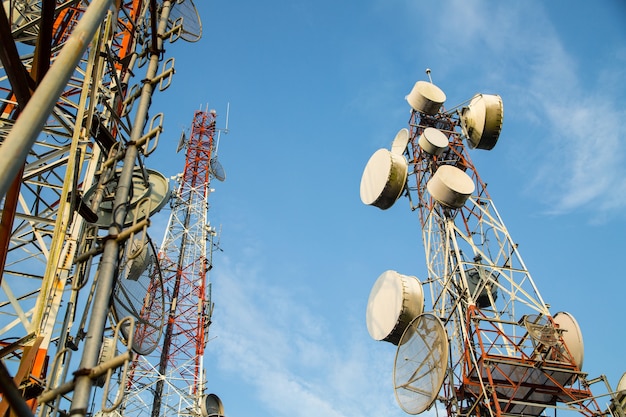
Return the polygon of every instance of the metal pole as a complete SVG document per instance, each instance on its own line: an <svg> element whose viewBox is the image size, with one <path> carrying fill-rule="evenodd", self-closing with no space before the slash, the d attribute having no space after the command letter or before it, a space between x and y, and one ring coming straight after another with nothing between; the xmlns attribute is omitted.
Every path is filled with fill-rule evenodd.
<svg viewBox="0 0 626 417"><path fill-rule="evenodd" d="M93 382L89 375L89 370L97 365L100 349L110 305L110 296L113 290L114 282L118 264L120 245L116 239L107 239L99 266L98 281L96 291L79 371L76 380L76 384L69 414L74 417L86 416ZM162 5L158 34L153 33L154 37L158 38L158 49L151 51L151 56L130 136L130 140L124 156L122 171L117 186L113 208L114 217L109 231L109 235L116 235L122 231L118 228L125 223L126 208L132 185L132 176L135 168L135 164L139 151L136 143L141 137L146 120L154 89L152 82L157 73L162 45L161 35L166 31L172 1L165 0ZM151 16L152 20L157 17Z"/></svg>
<svg viewBox="0 0 626 417"><path fill-rule="evenodd" d="M35 142L53 108L75 69L77 64L107 12L113 4L113 0L94 0L89 6L55 61L32 96L28 104L21 113L14 126L0 147L0 198L5 196L13 180L23 165L27 155Z"/></svg>

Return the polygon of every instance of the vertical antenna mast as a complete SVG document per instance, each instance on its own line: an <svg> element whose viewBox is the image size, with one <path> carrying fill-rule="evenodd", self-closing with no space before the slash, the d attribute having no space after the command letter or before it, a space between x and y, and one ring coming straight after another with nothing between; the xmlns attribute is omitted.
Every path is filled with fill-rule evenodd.
<svg viewBox="0 0 626 417"><path fill-rule="evenodd" d="M211 268L214 229L209 226L208 215L210 188L213 170L211 164L214 159L216 143L216 112L199 110L194 113L189 140L187 141L185 166L178 189L171 201L172 210L165 236L158 254L166 296L169 301L163 342L152 355L140 357L134 362L129 385L123 407L125 416L145 414L148 406L152 417L186 414L199 416L202 412L205 384L203 366L203 357L208 335L212 309L208 272Z"/></svg>

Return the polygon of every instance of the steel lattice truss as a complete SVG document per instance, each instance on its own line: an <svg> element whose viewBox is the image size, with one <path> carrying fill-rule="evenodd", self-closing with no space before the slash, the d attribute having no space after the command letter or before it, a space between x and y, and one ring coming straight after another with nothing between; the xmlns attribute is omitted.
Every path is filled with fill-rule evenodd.
<svg viewBox="0 0 626 417"><path fill-rule="evenodd" d="M465 415L469 416L540 415L548 410L559 408L575 411L589 416L602 414L589 388L585 375L562 343L562 334L555 330L554 319L542 298L488 192L469 156L460 124L458 112L441 110L434 116L413 110L409 122L410 139L405 154L409 163L409 177L406 192L411 202L411 209L417 211L421 224L428 274L423 284L428 290L432 304L429 308L444 322L450 344L450 359L439 398L450 416ZM426 185L440 167L445 165L457 166L473 180L475 190L460 209L450 208L436 202L428 192ZM417 143L427 127L433 127L444 133L448 140L447 149L438 156L427 153Z"/></svg>
<svg viewBox="0 0 626 417"><path fill-rule="evenodd" d="M194 116L189 140L187 144L186 163L177 192L170 202L172 210L167 229L159 254L165 290L171 300L163 342L151 355L140 357L133 363L125 399L120 411L125 416L135 416L200 415L200 399L204 393L205 383L203 364L203 356L208 334L212 307L207 273L211 266L211 246L207 247L215 233L207 221L208 201L210 192L211 166L215 151L215 112L197 111Z"/></svg>
<svg viewBox="0 0 626 417"><path fill-rule="evenodd" d="M151 203L137 202L125 183L126 172L139 173L139 183L149 186L144 160L155 148L162 129L163 114L146 119L152 93L169 88L174 71L172 58L163 61L163 41L180 39L183 29L183 19L169 20L172 1L126 0L119 2L107 0L5 0L2 6L4 18L0 22L0 35L3 47L0 74L0 144L7 142L21 114L32 112L36 105L25 106L38 86L55 84L43 76L54 65L86 15L98 16L96 10L104 10L93 29L94 37L87 36L85 49L52 107L39 110L47 116L43 128L29 148L25 163L2 200L2 227L0 231L0 256L2 271L0 298L0 352L22 395L33 411L37 406L37 398L42 392L61 387L77 367L76 350L82 353L86 336L95 336L89 360L83 356L83 364L103 360L106 349L102 348L100 360L96 356L103 337L89 334L87 323L97 315L105 318L101 331L124 341L125 358L110 367L115 369L132 356L124 335L114 333L113 325L125 322L121 316L114 322L107 321L108 305L98 311L90 309L98 303L98 281L114 283L126 242L146 242ZM71 396L60 397L56 392L46 399L45 414L73 406ZM110 224L103 224L102 206L111 210ZM110 245L107 268L100 268L106 245ZM9 402L3 401L0 406L3 415Z"/></svg>

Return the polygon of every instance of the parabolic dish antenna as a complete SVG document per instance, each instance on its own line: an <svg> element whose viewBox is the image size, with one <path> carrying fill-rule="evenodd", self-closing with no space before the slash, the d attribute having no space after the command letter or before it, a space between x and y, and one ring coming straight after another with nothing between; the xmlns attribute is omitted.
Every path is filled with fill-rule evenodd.
<svg viewBox="0 0 626 417"><path fill-rule="evenodd" d="M368 301L366 313L366 321L369 334L373 339L387 341L397 346L405 329L412 320L423 312L424 300L422 285L416 277L403 275L389 269L380 275L372 288Z"/></svg>
<svg viewBox="0 0 626 417"><path fill-rule="evenodd" d="M408 164L404 156L393 153L386 149L380 149L372 155L367 164L362 175L360 186L360 196L363 203L367 205L372 205L384 210L390 208L400 196L404 188L408 174Z"/></svg>
<svg viewBox="0 0 626 417"><path fill-rule="evenodd" d="M224 408L221 399L216 395L211 393L201 397L200 402L201 415L204 417L224 417Z"/></svg>
<svg viewBox="0 0 626 417"><path fill-rule="evenodd" d="M132 224L135 219L136 213L135 208L140 201L145 197L149 197L150 201L150 216L159 211L169 200L171 191L169 185L169 181L158 171L147 169L148 177L148 185L144 182L142 171L138 168L133 172L132 181L132 189L124 226ZM96 213L98 217L96 224L101 227L106 228L110 226L113 220L113 205L115 193L118 187L118 179L120 171L118 170L115 177L105 184L104 197ZM84 201L90 202L97 190L97 185L84 192ZM149 214L140 209L138 215L145 218Z"/></svg>
<svg viewBox="0 0 626 417"><path fill-rule="evenodd" d="M397 133L393 141L392 140L391 151L393 154L403 155L407 147L409 140L409 133L408 129L404 128Z"/></svg>
<svg viewBox="0 0 626 417"><path fill-rule="evenodd" d="M532 339L533 339L537 342L546 346L553 346L557 344L558 340L558 334L555 328L545 315L530 314L524 317L523 323Z"/></svg>
<svg viewBox="0 0 626 417"><path fill-rule="evenodd" d="M226 177L226 175L223 167L217 158L218 157L213 157L210 161L210 171L213 176L220 181L224 181Z"/></svg>
<svg viewBox="0 0 626 417"><path fill-rule="evenodd" d="M202 24L197 10L192 0L178 0L173 3L173 6L170 12L168 30L174 25L174 23L182 19L182 29L181 38L189 42L196 42L202 38Z"/></svg>
<svg viewBox="0 0 626 417"><path fill-rule="evenodd" d="M127 242L119 267L118 275L112 298L112 310L114 319L117 323L127 316L135 318L135 327L132 344L132 348L137 354L144 355L149 354L158 346L166 319L164 291L162 277L156 252L149 237L144 241L142 235L135 235L135 239ZM128 326L122 326L121 330L124 337L128 339L130 335Z"/></svg>
<svg viewBox="0 0 626 417"><path fill-rule="evenodd" d="M410 106L416 111L432 116L438 113L439 110L447 98L445 94L439 87L429 82L423 81L417 81L411 91L406 97L406 99Z"/></svg>
<svg viewBox="0 0 626 417"><path fill-rule="evenodd" d="M393 376L395 396L399 405L406 413L414 415L421 413L430 407L435 400L442 386L448 364L448 341L446 331L441 321L431 313L423 313L415 318L404 331L396 353Z"/></svg>
<svg viewBox="0 0 626 417"><path fill-rule="evenodd" d="M418 144L426 153L437 156L441 155L448 145L448 138L444 133L437 129L430 127L426 127L418 140Z"/></svg>
<svg viewBox="0 0 626 417"><path fill-rule="evenodd" d="M427 184L427 189L430 194L436 201L445 206L456 209L463 207L468 198L475 191L475 186L472 178L459 168L451 165L440 165L432 177Z"/></svg>
<svg viewBox="0 0 626 417"><path fill-rule="evenodd" d="M497 95L477 94L472 98L468 107L464 107L460 112L460 120L463 133L466 137L471 148L490 150L495 146L499 137L502 128L503 118L503 103L501 97Z"/></svg>
<svg viewBox="0 0 626 417"><path fill-rule="evenodd" d="M577 322L572 315L566 312L558 312L553 318L554 323L557 324L561 332L562 339L565 346L560 343L559 344L560 349L564 356L572 359L580 371L582 370L584 355L584 347L582 333L580 328Z"/></svg>

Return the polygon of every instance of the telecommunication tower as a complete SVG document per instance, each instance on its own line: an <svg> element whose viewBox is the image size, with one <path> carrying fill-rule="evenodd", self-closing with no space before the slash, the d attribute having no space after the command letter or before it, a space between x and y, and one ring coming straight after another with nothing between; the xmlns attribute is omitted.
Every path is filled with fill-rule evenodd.
<svg viewBox="0 0 626 417"><path fill-rule="evenodd" d="M477 94L461 105L449 110L444 109L445 93L430 81L418 81L406 97L412 111L407 127L397 133L389 149L377 150L367 162L361 179L360 194L363 203L386 210L402 195L407 196L412 210L417 212L421 227L428 276L422 280L390 270L378 276L370 293L366 314L367 328L373 339L387 341L397 346L393 374L394 392L400 407L409 414L419 414L429 409L438 401L438 409L450 416L538 416L563 410L588 416L611 415L623 417L626 403L626 373L614 392L605 377L590 379L582 369L584 354L581 329L571 314L561 311L553 314L543 299L472 161L468 149L492 150L499 138L503 120L503 102L497 94ZM603 410L591 390L591 384L604 381L609 406Z"/></svg>
<svg viewBox="0 0 626 417"><path fill-rule="evenodd" d="M188 141L182 135L177 150L186 149L185 167L180 179L179 187L170 200L171 212L165 236L158 254L158 259L167 300L166 317L163 340L151 354L139 356L133 363L128 378L125 399L119 411L122 416L149 416L154 417L174 415L206 416L223 415L223 408L218 397L213 394L204 394L206 381L203 365L203 357L212 315L211 286L207 275L212 267L212 255L217 232L207 219L212 177L223 182L225 173L217 158L219 132L216 128L216 110L195 112ZM142 313L142 321L154 323L160 321L159 310L149 309ZM143 341L144 337L152 338L152 333L137 331L134 337L136 343L140 346L152 345L151 341ZM146 299L152 300L159 288L153 286Z"/></svg>
<svg viewBox="0 0 626 417"><path fill-rule="evenodd" d="M103 393L97 388L110 386L113 371L124 374L134 357L153 349L161 335L158 327L138 320L144 315L127 309L136 305L110 298L112 293L119 294L120 282L133 282L145 292L151 290L155 296L148 307L151 313L165 309L160 274L153 274L154 281L144 278L159 268L151 259L151 246L147 231L151 216L167 202L170 185L163 175L146 167L148 158L157 146L164 119L162 112L148 118L153 94L170 88L174 72L174 58L166 58L166 44L182 39L193 43L201 37L201 23L192 0L93 0L89 1L3 0L0 10L0 193L2 211L0 225L0 268L2 272L0 294L0 417L10 410L21 416L71 414L80 417L94 412L96 397L109 398L111 391ZM116 398L114 404L102 408L115 410L122 398ZM144 336L140 343L131 339L135 332Z"/></svg>

